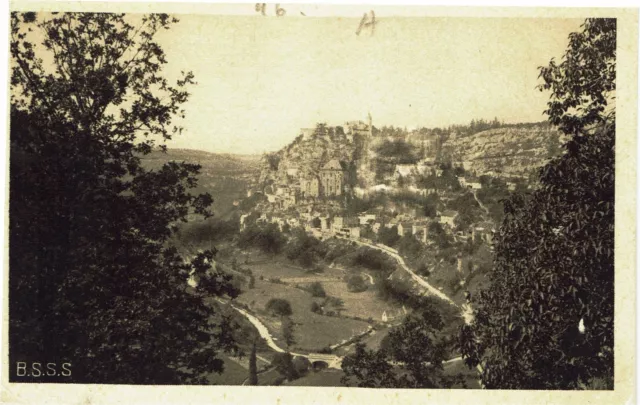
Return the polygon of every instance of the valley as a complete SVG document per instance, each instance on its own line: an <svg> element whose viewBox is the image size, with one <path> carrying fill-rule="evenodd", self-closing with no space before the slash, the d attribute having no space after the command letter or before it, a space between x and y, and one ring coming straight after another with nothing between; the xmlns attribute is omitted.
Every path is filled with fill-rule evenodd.
<svg viewBox="0 0 640 405"><path fill-rule="evenodd" d="M151 168L163 161L182 159L202 165L198 192L209 192L214 198L214 218L193 217L180 227L173 241L184 255L191 256L203 249L216 248L216 268L231 275L241 292L235 300L213 302L244 325L241 332L254 337L241 336L240 357L229 356L229 368L211 381L222 384L238 384L244 367L246 380L251 339L263 340L257 351L260 384L334 385L343 359L353 353L357 344L364 344L368 350L380 350L389 345L388 333L422 311L424 296L437 310L444 323L437 336L453 340L461 326L473 320L472 296L487 284L493 258L492 240L501 219L502 200L514 192L530 192L536 185L528 179L552 155L553 133L543 124L492 128L469 135L459 128L451 131L421 130L404 135L388 128L378 129L362 121L339 127L318 126L303 133L279 152L260 156L211 155L205 152L180 150L166 154L155 153L144 162ZM477 388L477 372L464 367L456 346L449 346L443 370ZM297 369L296 378L286 377L276 364L282 354L290 354ZM273 312L273 300L287 302L287 313Z"/></svg>

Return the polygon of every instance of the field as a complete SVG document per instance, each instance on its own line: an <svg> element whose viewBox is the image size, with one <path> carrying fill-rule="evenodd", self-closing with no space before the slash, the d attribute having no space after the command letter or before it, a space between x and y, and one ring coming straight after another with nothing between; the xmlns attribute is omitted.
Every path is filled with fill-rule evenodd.
<svg viewBox="0 0 640 405"><path fill-rule="evenodd" d="M393 309L390 305L376 297L376 293L373 286L366 280L369 287L366 291L360 292L350 292L347 288L347 284L341 280L338 282L326 283L322 283L327 294L331 296L337 297L343 300L345 309L343 312L344 315L367 319L371 318L376 321L382 321L382 315L385 311L389 314L393 313L397 313L400 309Z"/></svg>
<svg viewBox="0 0 640 405"><path fill-rule="evenodd" d="M383 312L398 314L399 308L394 308L376 297L375 287L366 275L362 275L369 288L363 292L349 292L343 277L348 273L344 270L336 268L324 267L323 272L317 274L305 273L305 269L292 265L281 259L276 261L253 255L246 267L251 269L256 278L260 276L267 278L279 278L284 284L304 286L314 282L320 282L328 296L339 298L344 301L344 310L340 312L345 316L356 317L366 320L370 318L377 321L381 320Z"/></svg>
<svg viewBox="0 0 640 405"><path fill-rule="evenodd" d="M316 351L328 346L347 340L353 336L367 330L368 323L351 319L321 315L311 312L311 302L321 303L321 299L312 297L310 293L294 287L262 280L256 279L255 288L244 291L237 299L241 303L245 304L255 313L269 329L273 336L281 342L280 319L264 313L265 304L272 298L283 298L290 302L293 312L292 319L295 325L294 334L297 343L293 346L293 350L308 351ZM284 347L284 343L279 343L280 347Z"/></svg>

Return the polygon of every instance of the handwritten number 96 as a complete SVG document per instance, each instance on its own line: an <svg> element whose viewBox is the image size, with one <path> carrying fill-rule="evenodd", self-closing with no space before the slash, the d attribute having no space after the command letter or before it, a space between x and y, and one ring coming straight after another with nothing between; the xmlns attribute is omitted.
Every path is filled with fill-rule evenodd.
<svg viewBox="0 0 640 405"><path fill-rule="evenodd" d="M261 14L266 16L266 3L256 3L255 8L256 12L260 12ZM283 16L287 13L285 9L280 7L279 4L275 5L276 14L278 17Z"/></svg>

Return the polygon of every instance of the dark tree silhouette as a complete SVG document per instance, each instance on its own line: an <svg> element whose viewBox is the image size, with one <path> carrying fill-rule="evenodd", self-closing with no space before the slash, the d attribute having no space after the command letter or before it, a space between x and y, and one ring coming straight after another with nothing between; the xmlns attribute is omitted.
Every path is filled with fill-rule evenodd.
<svg viewBox="0 0 640 405"><path fill-rule="evenodd" d="M57 14L11 13L11 39L10 284L10 361L71 362L73 375L64 382L172 384L205 382L205 373L222 370L224 364L215 353L235 348L228 322L205 299L213 296L238 295L228 276L211 267L213 252L205 251L186 263L168 243L174 224L193 212L210 215L211 195L190 195L189 190L196 186L198 165L170 162L154 172L143 169L140 156L152 152L153 138L167 140L181 132L173 123L174 117L185 115L180 106L188 99L187 85L195 83L189 71L173 86L161 75L166 56L153 38L159 30L168 29L178 21L162 13L133 18L120 14L96 13L61 13ZM186 285L190 275L201 281L195 289ZM32 38L41 38L41 43L31 43Z"/></svg>
<svg viewBox="0 0 640 405"><path fill-rule="evenodd" d="M553 91L547 115L570 138L564 146L565 154L553 160L540 170L540 187L528 200L520 193L505 202L505 218L495 244L496 259L490 286L474 304L477 310L475 322L461 333L462 352L470 366L482 365L482 381L488 388L537 389L613 388L614 238L615 109L610 104L615 86L616 21L611 19L587 19L581 33L571 33L569 47L561 64L552 62L540 71L545 83L541 88Z"/></svg>
<svg viewBox="0 0 640 405"><path fill-rule="evenodd" d="M255 340L252 345L249 361L249 385L255 386L258 385L257 366L256 349L256 345Z"/></svg>

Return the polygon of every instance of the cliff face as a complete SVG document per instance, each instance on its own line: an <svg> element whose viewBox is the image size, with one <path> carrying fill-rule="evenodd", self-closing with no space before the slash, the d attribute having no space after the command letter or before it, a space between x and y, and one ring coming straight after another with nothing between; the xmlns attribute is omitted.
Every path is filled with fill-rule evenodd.
<svg viewBox="0 0 640 405"><path fill-rule="evenodd" d="M527 176L538 168L542 166L551 158L560 154L561 135L558 131L546 124L532 124L527 126L515 127L506 127L484 131L463 138L449 139L443 144L443 152L445 156L451 157L452 161L464 165L465 170L474 171L479 175L493 172L497 175L508 176Z"/></svg>
<svg viewBox="0 0 640 405"><path fill-rule="evenodd" d="M274 154L263 156L260 165L260 180L262 184L273 182L281 182L288 177L298 178L313 174L317 174L322 166L333 159L350 163L355 159L356 145L352 138L342 134L337 135L321 135L296 138L293 142Z"/></svg>

